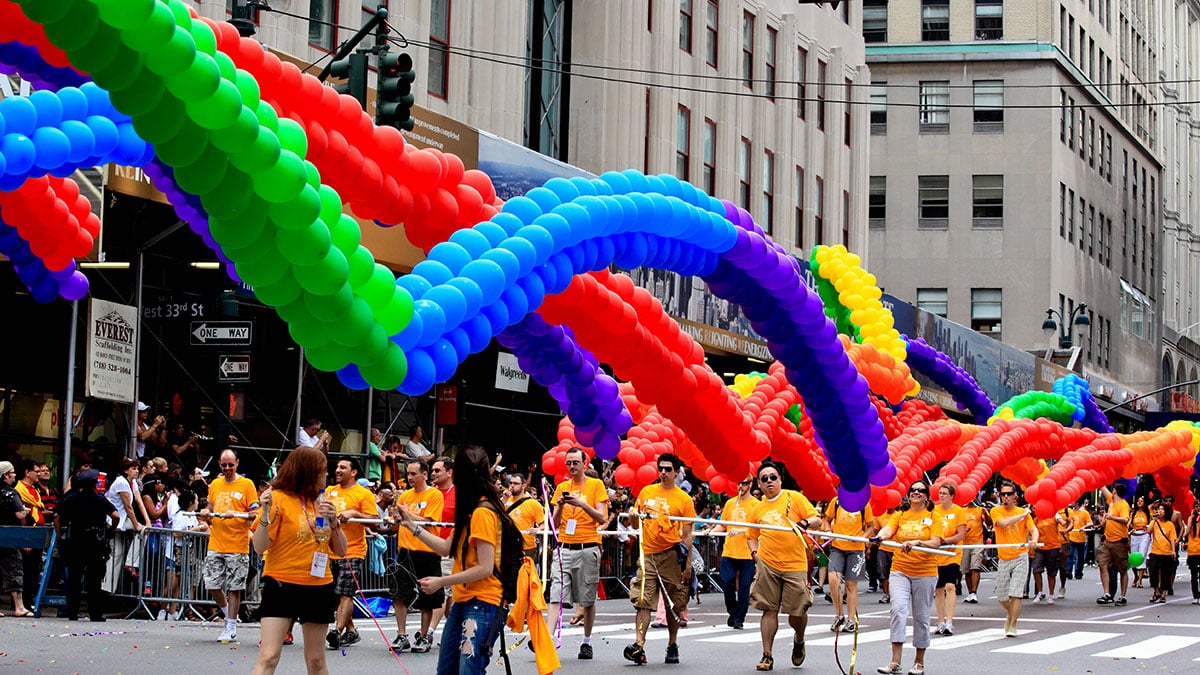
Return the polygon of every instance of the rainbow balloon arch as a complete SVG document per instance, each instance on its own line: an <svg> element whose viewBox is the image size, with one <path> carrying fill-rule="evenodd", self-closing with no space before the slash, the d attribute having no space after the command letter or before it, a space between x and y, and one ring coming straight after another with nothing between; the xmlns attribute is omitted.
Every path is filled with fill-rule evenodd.
<svg viewBox="0 0 1200 675"><path fill-rule="evenodd" d="M376 127L358 104L239 35L232 25L203 19L180 0L0 0L0 63L39 89L29 97L0 100L0 249L39 302L86 297L87 281L74 262L89 252L101 225L70 176L77 169L110 162L141 167L235 279L243 281L280 316L314 368L332 372L348 387L423 393L496 338L562 406L559 443L542 458L546 473L563 475L562 454L576 444L607 459L619 458L616 481L636 489L657 479L654 460L663 452L676 452L716 491L728 493L768 455L784 462L810 496L819 500L837 495L847 509L896 506L905 485L941 465L938 479L956 482L959 502L969 502L996 471L1027 487L1026 496L1042 517L1115 480L1151 473L1159 487L1190 509L1189 483L1200 442L1200 429L1188 422L1128 435L1114 433L1082 379L1068 375L1049 392L1028 392L996 407L964 370L925 343L897 334L873 278L844 247L817 247L810 262L817 289L804 285L799 263L767 236L746 211L672 177L610 171L593 180L557 178L504 203L489 178L451 154L411 146L394 127ZM705 364L703 350L651 296L613 268L651 267L702 278L713 294L738 305L777 360L765 373L744 373L730 387ZM348 212L383 227L398 226L428 257L399 280L362 245L359 224ZM950 393L976 424L960 424L920 400L913 368Z"/></svg>

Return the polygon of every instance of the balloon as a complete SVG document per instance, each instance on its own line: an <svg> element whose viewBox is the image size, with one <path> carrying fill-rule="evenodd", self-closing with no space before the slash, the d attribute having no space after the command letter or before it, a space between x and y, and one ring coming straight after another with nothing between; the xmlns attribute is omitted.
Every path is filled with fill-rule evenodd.
<svg viewBox="0 0 1200 675"><path fill-rule="evenodd" d="M1136 567L1141 565L1144 561L1144 556L1141 552L1134 552L1130 553L1128 562L1130 567Z"/></svg>

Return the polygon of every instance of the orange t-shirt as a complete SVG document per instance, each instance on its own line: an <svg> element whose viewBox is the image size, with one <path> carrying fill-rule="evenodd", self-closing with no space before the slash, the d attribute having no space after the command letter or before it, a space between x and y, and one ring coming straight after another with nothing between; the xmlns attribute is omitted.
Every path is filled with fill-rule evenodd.
<svg viewBox="0 0 1200 675"><path fill-rule="evenodd" d="M1039 541L1042 545L1039 549L1044 551L1056 549L1061 546L1061 536L1058 529L1058 524L1055 517L1043 519L1037 519L1036 524L1039 534Z"/></svg>
<svg viewBox="0 0 1200 675"><path fill-rule="evenodd" d="M951 509L943 509L939 503L933 510L934 518L940 528L934 533L944 539L954 535L960 526L967 525L969 531L969 525L966 518L966 511L963 507L952 504ZM961 564L962 558L962 549L949 549L955 551L955 557L937 556L937 563L939 567L954 564ZM958 544L966 543L965 539Z"/></svg>
<svg viewBox="0 0 1200 675"><path fill-rule="evenodd" d="M1150 519L1145 512L1138 510L1132 514L1132 519L1130 525L1131 532L1139 530L1147 530L1150 523Z"/></svg>
<svg viewBox="0 0 1200 675"><path fill-rule="evenodd" d="M526 499L517 507L508 512L513 521L522 532L524 549L531 549L537 546L537 535L525 531L533 529L545 522L545 509L535 498L525 495ZM511 499L505 505L508 510L517 501Z"/></svg>
<svg viewBox="0 0 1200 675"><path fill-rule="evenodd" d="M1129 528L1127 524L1123 524L1110 520L1106 520L1104 533L1106 541L1115 542L1129 538ZM1108 516L1126 519L1130 517L1130 506L1128 502L1122 499L1116 498L1114 494L1113 500L1109 505L1107 512Z"/></svg>
<svg viewBox="0 0 1200 675"><path fill-rule="evenodd" d="M598 528L598 523L582 508L565 504L562 508L562 522L557 526L559 542L564 543L576 544L591 543L600 543L601 539ZM568 492L579 495L594 509L599 509L600 504L608 501L607 489L601 480L585 476L582 485L569 480L558 485L551 500L551 504L557 504L563 493Z"/></svg>
<svg viewBox="0 0 1200 675"><path fill-rule="evenodd" d="M641 520L643 552L650 554L657 554L668 550L682 541L682 531L686 523L669 520L670 516L695 518L696 514L693 501L688 494L678 487L665 488L659 483L646 485L639 494L634 507L634 511L644 515Z"/></svg>
<svg viewBox="0 0 1200 675"><path fill-rule="evenodd" d="M1176 551L1177 535L1174 524L1170 520L1162 521L1155 520L1150 524L1149 529L1152 538L1151 542L1150 554L1155 555L1163 555L1174 556Z"/></svg>
<svg viewBox="0 0 1200 675"><path fill-rule="evenodd" d="M442 518L443 506L443 493L435 487L427 485L425 490L419 493L410 488L399 495L396 502L405 506L414 515L429 519L436 522ZM433 552L431 548L416 538L407 527L399 527L397 543L398 548L416 551Z"/></svg>
<svg viewBox="0 0 1200 675"><path fill-rule="evenodd" d="M323 576L317 577L310 574L315 553L322 552L332 555L327 541L318 543L312 534L315 528L316 510L315 502L302 502L298 496L273 489L271 495L272 507L269 517L270 555L264 555L264 575L283 582L301 585L321 585L333 582L330 566L326 564Z"/></svg>
<svg viewBox="0 0 1200 675"><path fill-rule="evenodd" d="M334 504L339 512L349 509L362 513L366 517L378 517L378 507L374 494L364 487L356 483L348 488L343 488L338 484L326 490L326 498ZM347 552L344 557L330 556L336 559L365 559L367 553L366 536L366 524L346 522L341 526L347 541Z"/></svg>
<svg viewBox="0 0 1200 675"><path fill-rule="evenodd" d="M863 511L851 512L842 508L836 499L830 502L826 509L825 518L831 522L831 533L861 537L865 537L866 530L874 520L874 514L870 504L866 505ZM846 551L865 551L865 543L836 539L832 539L832 547Z"/></svg>
<svg viewBox="0 0 1200 675"><path fill-rule="evenodd" d="M807 553L807 543L804 538L793 532L751 528L747 537L759 540L758 556L764 563L780 572L804 572L808 570ZM795 523L816 517L818 513L804 495L796 491L782 490L774 500L764 498L755 508L747 522L784 527L790 527Z"/></svg>
<svg viewBox="0 0 1200 675"><path fill-rule="evenodd" d="M890 540L899 542L928 540L935 536L940 536L940 527L935 519L932 511L928 510L918 512L911 510L899 511L892 514L885 527L891 527L895 531ZM912 578L921 577L937 577L938 559L934 554L918 551L905 552L899 549L892 549L893 555L892 570Z"/></svg>
<svg viewBox="0 0 1200 675"><path fill-rule="evenodd" d="M982 507L976 506L963 507L964 514L964 518L968 526L965 538L961 543L966 544L979 544L983 543L983 536L984 532L983 528Z"/></svg>
<svg viewBox="0 0 1200 675"><path fill-rule="evenodd" d="M1089 532L1085 529L1092 525L1092 515L1085 509L1073 509L1070 513L1073 528L1068 535L1068 541L1075 543L1082 543L1086 542Z"/></svg>
<svg viewBox="0 0 1200 675"><path fill-rule="evenodd" d="M252 481L244 476L239 476L231 482L219 477L210 484L208 494L209 510L214 513L228 513L233 512L250 513L258 506L258 493ZM250 520L237 518L214 518L212 522L208 550L212 552L231 554L248 554L250 546Z"/></svg>
<svg viewBox="0 0 1200 675"><path fill-rule="evenodd" d="M1196 528L1193 527L1187 531L1187 553L1189 557L1195 555L1200 556L1200 533L1193 534L1193 532Z"/></svg>
<svg viewBox="0 0 1200 675"><path fill-rule="evenodd" d="M726 535L721 556L736 560L750 560L751 556L747 541L747 529L743 527L734 527L725 525ZM721 521L747 522L750 516L758 506L759 500L749 495L743 499L739 496L728 499L722 510Z"/></svg>
<svg viewBox="0 0 1200 675"><path fill-rule="evenodd" d="M1005 527L999 526L998 521L1006 518L1010 518L1023 510L1016 507L997 506L990 509L990 514L993 522L996 544L1008 544L1027 543L1030 531L1035 528L1033 517L1027 513L1023 518L1014 524ZM1018 547L997 548L997 554L1000 560L1013 560L1027 553Z"/></svg>
<svg viewBox="0 0 1200 675"><path fill-rule="evenodd" d="M479 563L475 545L480 542L492 543L495 550L494 568L501 564L501 526L499 514L484 505L483 499L472 513L470 521L470 539L464 561L461 546L451 551L453 558L452 573L458 573ZM498 606L502 603L503 588L500 580L494 573L490 573L478 581L453 586L453 602L460 603L476 599L489 604Z"/></svg>

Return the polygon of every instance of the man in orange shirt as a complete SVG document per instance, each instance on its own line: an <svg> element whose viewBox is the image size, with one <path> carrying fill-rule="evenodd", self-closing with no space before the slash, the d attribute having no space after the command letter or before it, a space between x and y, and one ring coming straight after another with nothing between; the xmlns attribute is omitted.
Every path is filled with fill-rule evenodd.
<svg viewBox="0 0 1200 675"><path fill-rule="evenodd" d="M1101 520L1104 530L1104 538L1096 554L1096 564L1100 571L1101 582L1104 594L1096 600L1098 604L1113 604L1120 606L1127 604L1125 594L1127 590L1130 548L1129 529L1131 510L1126 498L1127 486L1118 482L1112 490L1105 488L1101 491L1108 503L1108 508ZM1120 586L1120 594L1115 596L1116 580L1114 571L1119 574Z"/></svg>
<svg viewBox="0 0 1200 675"><path fill-rule="evenodd" d="M712 532L727 532L722 550L720 569L721 584L724 594L727 613L727 626L742 630L749 605L749 590L754 577L755 564L747 542L747 530L743 527L728 527L721 523L712 528ZM749 475L738 484L739 491L738 495L726 501L721 513L721 521L745 522L760 502L750 494L755 479Z"/></svg>
<svg viewBox="0 0 1200 675"><path fill-rule="evenodd" d="M594 623L601 555L599 527L608 522L608 492L602 480L586 476L587 459L583 449L573 448L564 455L569 479L558 485L551 500L553 507L552 517L559 542L551 568L550 616L559 617L562 602L571 602L584 610L583 621L584 635L578 658L588 660L594 658L590 639Z"/></svg>
<svg viewBox="0 0 1200 675"><path fill-rule="evenodd" d="M371 492L357 482L361 467L356 458L339 459L335 471L336 485L326 491L326 496L337 508L339 521L347 542L347 550L345 556L331 555L334 591L338 598L335 627L326 634L326 642L329 649L337 649L355 644L361 640L352 620L354 600L363 579L367 549L365 524L347 522L351 519L377 518L378 509L375 497Z"/></svg>
<svg viewBox="0 0 1200 675"><path fill-rule="evenodd" d="M1017 492L1014 484L1006 481L1001 486L999 492L1002 505L991 508L990 514L994 527L996 544L1025 544L1025 548L1015 547L998 548L997 553L999 558L996 585L996 594L1000 604L1006 612L1005 637L1017 637L1016 623L1020 613L1022 590L1028 571L1029 560L1028 551L1037 547L1038 533L1029 509L1017 506Z"/></svg>
<svg viewBox="0 0 1200 675"><path fill-rule="evenodd" d="M418 653L429 651L432 645L431 628L435 611L443 606L446 593L440 588L429 594L420 589L417 580L442 574L440 558L429 546L423 543L406 528L389 525L384 531L397 530L396 560L388 567L387 580L399 633L392 643L394 650L400 653L411 648ZM424 459L409 460L405 466L408 489L401 493L390 509L393 521L398 522L403 506L415 522L444 522L444 497L442 491L428 484L429 466ZM407 635L406 622L409 605L420 611L420 626L411 644Z"/></svg>
<svg viewBox="0 0 1200 675"><path fill-rule="evenodd" d="M977 590L985 562L982 549L963 549L962 554L962 561L960 565L960 569L966 583L966 595L963 602L973 604L978 604ZM970 505L964 508L964 516L967 526L967 531L962 543L971 545L982 544L984 539L984 515L983 508L974 500Z"/></svg>
<svg viewBox="0 0 1200 675"><path fill-rule="evenodd" d="M522 532L524 555L536 561L537 557L537 535L527 531L541 527L545 521L545 508L531 495L525 494L527 486L526 476L520 472L509 474L509 497L505 503L506 510L513 521Z"/></svg>
<svg viewBox="0 0 1200 675"><path fill-rule="evenodd" d="M1060 513L1056 512L1054 516L1035 520L1038 531L1038 541L1042 546L1035 551L1032 567L1035 589L1034 604L1045 602L1051 605L1055 603L1055 588L1061 560L1060 552L1061 542L1060 528L1066 525L1066 518ZM1046 587L1043 586L1043 573L1046 578Z"/></svg>
<svg viewBox="0 0 1200 675"><path fill-rule="evenodd" d="M660 481L647 486L640 492L633 509L632 527L642 527L641 550L637 581L631 589L630 598L636 609L636 642L625 648L623 657L639 665L647 663L644 644L651 617L658 604L660 586L666 595L668 639L665 664L679 664L679 653L676 641L679 627L679 616L687 607L691 572L690 555L693 537L693 523L670 521L670 516L696 518L696 512L691 497L677 486L676 479L683 462L673 453L664 453L657 459Z"/></svg>
<svg viewBox="0 0 1200 675"><path fill-rule="evenodd" d="M246 517L258 509L258 493L252 481L237 474L239 460L236 451L226 448L220 455L219 464L221 475L209 485L208 506L200 513L200 519L210 524L211 531L207 555L203 564L203 580L225 615L225 628L218 638L221 643L236 641L236 623L241 597L249 570L250 520Z"/></svg>
<svg viewBox="0 0 1200 675"><path fill-rule="evenodd" d="M1068 534L1069 552L1066 567L1068 576L1078 580L1083 579L1083 570L1085 561L1088 535L1092 527L1092 516L1086 507L1085 500L1081 498L1076 503L1074 508L1070 510L1071 529Z"/></svg>

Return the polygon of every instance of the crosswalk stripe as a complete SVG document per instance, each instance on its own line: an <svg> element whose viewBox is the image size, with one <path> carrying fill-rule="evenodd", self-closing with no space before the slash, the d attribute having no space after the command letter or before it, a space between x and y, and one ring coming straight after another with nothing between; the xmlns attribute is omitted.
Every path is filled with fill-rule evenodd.
<svg viewBox="0 0 1200 675"><path fill-rule="evenodd" d="M993 628L957 634L945 637L935 636L928 649L933 650L946 650L977 645L992 641L1005 639L1004 630L1000 628Z"/></svg>
<svg viewBox="0 0 1200 675"><path fill-rule="evenodd" d="M1200 637L1169 635L1160 635L1129 645L1093 654L1092 656L1111 658L1128 658L1149 659L1181 649L1185 648L1200 642Z"/></svg>
<svg viewBox="0 0 1200 675"><path fill-rule="evenodd" d="M1082 647L1113 638L1121 637L1122 633L1077 631L1032 642L1024 643L993 650L992 653L1010 653L1047 655Z"/></svg>
<svg viewBox="0 0 1200 675"><path fill-rule="evenodd" d="M734 629L724 626L712 626L708 627L681 628L678 634L680 640L693 638L702 635L710 635L716 633L724 633L733 632ZM653 629L648 631L646 637L647 641L656 640L665 640L669 638L669 632L664 629Z"/></svg>
<svg viewBox="0 0 1200 675"><path fill-rule="evenodd" d="M699 642L703 642L727 644L746 644L757 643L761 641L761 634L757 625L745 624L745 631L735 631L711 637L705 637L695 640ZM805 633L805 638L808 644L815 644L810 640L816 635L828 634L821 627L809 625ZM790 629L784 624L777 635L777 641L780 635L788 635ZM681 632L681 638L686 636Z"/></svg>
<svg viewBox="0 0 1200 675"><path fill-rule="evenodd" d="M886 641L890 639L890 630L885 629L862 632L859 633L857 641L860 645L866 643ZM834 645L835 637L827 637L808 641L808 646L830 646ZM844 645L852 644L854 639L852 635L846 635L836 638L838 645ZM907 635L911 638L911 627L907 631Z"/></svg>

